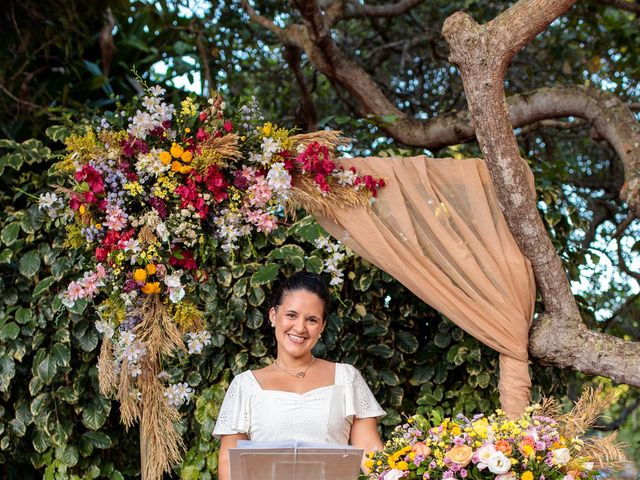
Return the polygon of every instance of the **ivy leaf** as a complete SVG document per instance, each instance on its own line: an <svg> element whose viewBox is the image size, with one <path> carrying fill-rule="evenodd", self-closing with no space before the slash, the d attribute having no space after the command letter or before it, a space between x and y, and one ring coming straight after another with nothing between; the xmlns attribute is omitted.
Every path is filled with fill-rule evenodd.
<svg viewBox="0 0 640 480"><path fill-rule="evenodd" d="M398 349L404 353L411 354L415 353L418 349L419 343L417 339L414 334L405 330L401 330L396 333L396 345Z"/></svg>
<svg viewBox="0 0 640 480"><path fill-rule="evenodd" d="M56 362L50 355L46 355L42 361L38 364L37 369L37 373L39 377L45 384L49 384L56 374L57 373Z"/></svg>
<svg viewBox="0 0 640 480"><path fill-rule="evenodd" d="M4 325L0 328L0 341L15 340L18 336L20 332L20 328L17 324L13 322L9 322Z"/></svg>
<svg viewBox="0 0 640 480"><path fill-rule="evenodd" d="M20 231L20 224L17 222L13 222L5 226L0 234L0 239L5 245L9 246L16 242Z"/></svg>
<svg viewBox="0 0 640 480"><path fill-rule="evenodd" d="M53 345L51 351L51 355L55 361L57 366L68 366L70 359L70 351L68 346L61 343L57 343Z"/></svg>
<svg viewBox="0 0 640 480"><path fill-rule="evenodd" d="M95 397L89 404L84 407L82 415L82 423L91 430L98 430L104 425L110 410L110 402L106 400Z"/></svg>
<svg viewBox="0 0 640 480"><path fill-rule="evenodd" d="M83 434L82 438L95 448L102 449L110 448L112 444L111 438L107 435L105 433L93 431L88 431Z"/></svg>
<svg viewBox="0 0 640 480"><path fill-rule="evenodd" d="M250 282L253 287L268 284L277 278L279 271L280 265L272 263L267 263L267 264L260 266L252 276Z"/></svg>
<svg viewBox="0 0 640 480"><path fill-rule="evenodd" d="M27 277L31 277L35 275L40 268L41 262L39 254L36 250L31 250L26 253L20 258L19 263L19 270L21 274Z"/></svg>
<svg viewBox="0 0 640 480"><path fill-rule="evenodd" d="M55 279L54 278L50 276L45 278L37 283L32 293L34 297L38 297L39 296L44 292L48 290L51 286L51 285L55 283Z"/></svg>

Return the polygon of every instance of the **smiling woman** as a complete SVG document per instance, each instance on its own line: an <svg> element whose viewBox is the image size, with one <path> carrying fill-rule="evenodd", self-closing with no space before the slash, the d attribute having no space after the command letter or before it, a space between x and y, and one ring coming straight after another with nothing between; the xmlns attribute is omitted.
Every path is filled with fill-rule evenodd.
<svg viewBox="0 0 640 480"><path fill-rule="evenodd" d="M258 370L244 372L234 378L225 396L213 433L221 438L219 465L219 480L229 480L228 450L235 447L238 440L247 439L256 441L287 440L350 444L368 451L382 449L382 444L377 429L377 420L385 414L358 371L353 366L315 358L311 352L324 330L331 305L329 293L320 276L302 271L287 279L277 291L269 315L277 343L277 357L271 365Z"/></svg>

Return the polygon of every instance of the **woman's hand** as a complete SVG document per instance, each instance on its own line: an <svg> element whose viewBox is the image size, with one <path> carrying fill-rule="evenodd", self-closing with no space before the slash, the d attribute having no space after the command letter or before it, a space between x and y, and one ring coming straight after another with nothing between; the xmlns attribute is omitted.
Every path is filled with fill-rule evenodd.
<svg viewBox="0 0 640 480"><path fill-rule="evenodd" d="M238 440L248 440L248 436L245 434L234 434L232 435L222 435L221 438L218 462L218 480L230 480L229 448L236 448Z"/></svg>
<svg viewBox="0 0 640 480"><path fill-rule="evenodd" d="M364 449L365 456L363 458L361 467L364 472L368 474L368 468L365 467L364 463L367 459L366 454L371 451L383 450L383 445L377 429L377 418L354 418L351 428L350 435L350 444L355 447Z"/></svg>

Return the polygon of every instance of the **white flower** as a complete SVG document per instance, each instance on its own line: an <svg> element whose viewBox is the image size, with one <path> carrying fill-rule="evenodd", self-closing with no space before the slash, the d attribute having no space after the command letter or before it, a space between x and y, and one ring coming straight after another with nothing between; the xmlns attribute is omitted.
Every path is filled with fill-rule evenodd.
<svg viewBox="0 0 640 480"><path fill-rule="evenodd" d="M267 175L267 181L270 188L277 194L286 200L287 194L291 188L291 182L292 178L288 171L284 167L284 163L280 162L276 162L271 167Z"/></svg>
<svg viewBox="0 0 640 480"><path fill-rule="evenodd" d="M122 247L123 245L123 250L126 252L138 253L140 250L140 243L137 239L131 238L122 243Z"/></svg>
<svg viewBox="0 0 640 480"><path fill-rule="evenodd" d="M149 93L155 97L159 97L164 95L167 91L158 85L155 85L149 89Z"/></svg>
<svg viewBox="0 0 640 480"><path fill-rule="evenodd" d="M329 246L331 242L330 241L327 237L320 237L315 239L314 243L317 249L326 249L328 245Z"/></svg>
<svg viewBox="0 0 640 480"><path fill-rule="evenodd" d="M187 333L187 338L188 354L198 354L202 352L203 348L211 343L211 337L210 333L206 330L202 330L194 333Z"/></svg>
<svg viewBox="0 0 640 480"><path fill-rule="evenodd" d="M594 462L585 462L583 465L584 470L587 471L591 471L594 467Z"/></svg>
<svg viewBox="0 0 640 480"><path fill-rule="evenodd" d="M343 277L343 271L339 269L337 269L332 273L332 278L329 283L332 286L334 286L342 284L344 280Z"/></svg>
<svg viewBox="0 0 640 480"><path fill-rule="evenodd" d="M169 238L170 238L170 234L166 225L164 222L160 222L155 228L155 230L158 236L161 240L163 242L168 242Z"/></svg>
<svg viewBox="0 0 640 480"><path fill-rule="evenodd" d="M120 336L120 343L126 346L131 344L135 341L135 337L136 338L134 333L130 331L123 331Z"/></svg>
<svg viewBox="0 0 640 480"><path fill-rule="evenodd" d="M479 462L477 465L480 470L482 470L486 468L489 460L496 452L495 446L492 444L485 444L477 451L477 455Z"/></svg>
<svg viewBox="0 0 640 480"><path fill-rule="evenodd" d="M133 364L129 364L129 372L130 376L135 378L142 374L141 369L141 368L139 364L135 363Z"/></svg>
<svg viewBox="0 0 640 480"><path fill-rule="evenodd" d="M106 338L112 338L114 334L114 330L112 326L108 321L100 320L95 323L96 330L100 333Z"/></svg>
<svg viewBox="0 0 640 480"><path fill-rule="evenodd" d="M170 300L174 303L178 303L185 295L185 291L184 288L180 287L181 288L169 288L169 296Z"/></svg>
<svg viewBox="0 0 640 480"><path fill-rule="evenodd" d="M383 476L384 480L398 480L404 477L404 472L403 470L395 469L391 469Z"/></svg>
<svg viewBox="0 0 640 480"><path fill-rule="evenodd" d="M356 173L351 170L347 169L348 170L339 170L331 175L337 179L339 184L345 186L351 186L354 184L357 177L357 173Z"/></svg>
<svg viewBox="0 0 640 480"><path fill-rule="evenodd" d="M498 451L492 456L488 459L487 464L488 468L491 473L498 474L504 474L508 472L511 466L511 462L509 458L504 455L504 453Z"/></svg>
<svg viewBox="0 0 640 480"><path fill-rule="evenodd" d="M568 448L560 448L552 451L552 461L554 465L562 466L567 464L570 459L570 453Z"/></svg>
<svg viewBox="0 0 640 480"><path fill-rule="evenodd" d="M189 383L184 382L170 385L164 392L164 395L170 405L178 407L185 403L189 403L190 400L193 394L193 389L187 384Z"/></svg>
<svg viewBox="0 0 640 480"><path fill-rule="evenodd" d="M38 204L39 210L47 209L51 209L56 207L59 200L59 198L56 194L51 192L46 192L48 193L41 194L39 198Z"/></svg>
<svg viewBox="0 0 640 480"><path fill-rule="evenodd" d="M171 275L169 275L165 276L164 281L165 285L170 288L175 288L182 287L181 282L181 280L182 270L178 270L177 272Z"/></svg>

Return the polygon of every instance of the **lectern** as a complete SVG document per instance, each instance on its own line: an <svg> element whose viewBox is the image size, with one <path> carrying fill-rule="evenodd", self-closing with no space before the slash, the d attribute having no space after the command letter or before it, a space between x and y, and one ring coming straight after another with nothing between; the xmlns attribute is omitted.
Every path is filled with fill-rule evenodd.
<svg viewBox="0 0 640 480"><path fill-rule="evenodd" d="M240 441L237 448L229 449L230 470L231 480L356 480L360 472L360 467L363 456L363 450L346 445L340 445L297 442L256 442Z"/></svg>

